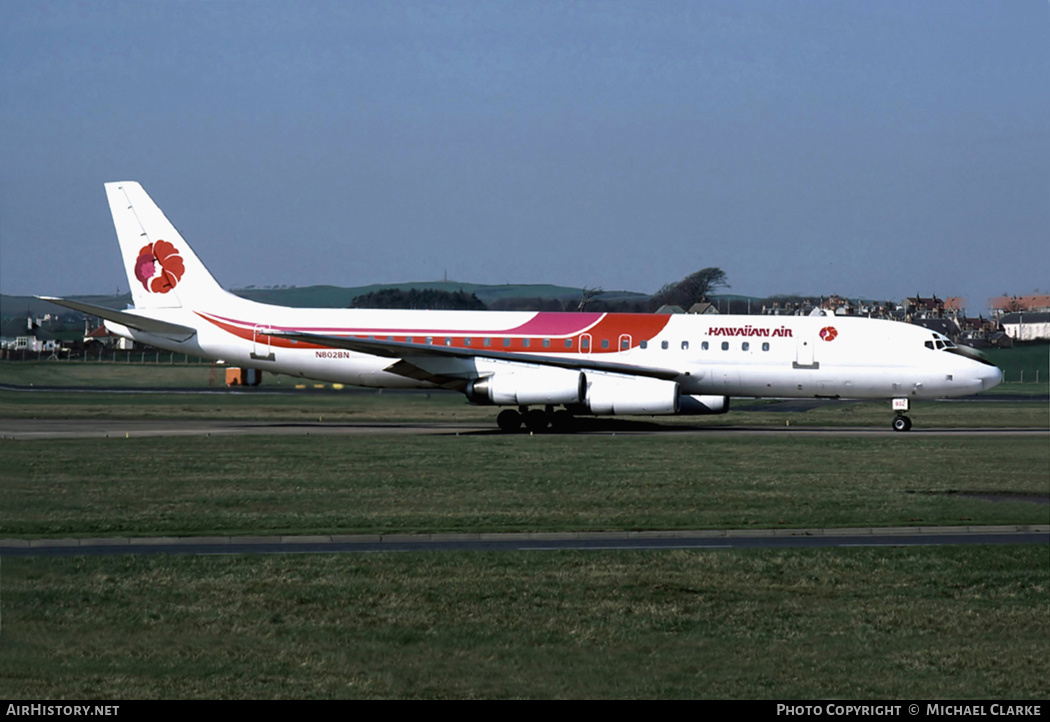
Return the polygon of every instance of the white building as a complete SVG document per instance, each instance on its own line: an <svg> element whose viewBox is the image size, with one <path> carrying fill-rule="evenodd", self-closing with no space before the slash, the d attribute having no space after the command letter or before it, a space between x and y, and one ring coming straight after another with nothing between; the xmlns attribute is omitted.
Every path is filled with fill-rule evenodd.
<svg viewBox="0 0 1050 722"><path fill-rule="evenodd" d="M1015 312L1006 314L1001 318L1000 322L1005 333L1016 341L1050 340L1050 312Z"/></svg>

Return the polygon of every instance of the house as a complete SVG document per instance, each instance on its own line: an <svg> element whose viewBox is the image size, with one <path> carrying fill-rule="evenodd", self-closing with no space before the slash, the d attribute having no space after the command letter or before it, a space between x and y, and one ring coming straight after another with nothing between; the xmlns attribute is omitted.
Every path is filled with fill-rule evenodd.
<svg viewBox="0 0 1050 722"><path fill-rule="evenodd" d="M989 306L996 315L1025 311L1036 312L1050 312L1050 295L1008 296L1004 295L989 300Z"/></svg>
<svg viewBox="0 0 1050 722"><path fill-rule="evenodd" d="M920 326L941 334L951 339L956 343L959 339L961 334L960 329L954 319L944 318L913 318L910 322L914 325Z"/></svg>
<svg viewBox="0 0 1050 722"><path fill-rule="evenodd" d="M1001 316L999 320L1002 329L1008 336L1016 341L1050 340L1050 312L1013 312Z"/></svg>
<svg viewBox="0 0 1050 722"><path fill-rule="evenodd" d="M936 295L926 298L918 296L906 298L903 306L906 317L913 318L955 318L964 315L965 299L961 297L949 297L945 299L939 299Z"/></svg>
<svg viewBox="0 0 1050 722"><path fill-rule="evenodd" d="M984 319L982 315L975 318L967 317L960 317L956 319L961 333L959 340L968 345L978 347L992 345L997 333L1001 333L997 322L993 319Z"/></svg>
<svg viewBox="0 0 1050 722"><path fill-rule="evenodd" d="M87 332L84 337L85 346L95 342L105 348L110 348L122 350L132 350L134 347L134 342L123 337L116 336L108 332L103 324Z"/></svg>

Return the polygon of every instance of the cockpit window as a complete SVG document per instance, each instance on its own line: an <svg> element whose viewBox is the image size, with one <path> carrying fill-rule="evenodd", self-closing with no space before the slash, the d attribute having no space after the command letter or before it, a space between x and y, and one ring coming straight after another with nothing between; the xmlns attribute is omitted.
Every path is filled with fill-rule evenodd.
<svg viewBox="0 0 1050 722"><path fill-rule="evenodd" d="M925 347L932 350L950 350L958 347L950 340L944 337L935 335L933 340L924 342Z"/></svg>

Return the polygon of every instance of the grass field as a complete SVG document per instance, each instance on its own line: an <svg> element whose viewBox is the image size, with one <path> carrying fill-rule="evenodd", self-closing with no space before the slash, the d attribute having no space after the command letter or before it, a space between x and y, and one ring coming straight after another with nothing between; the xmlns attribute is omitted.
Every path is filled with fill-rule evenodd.
<svg viewBox="0 0 1050 722"><path fill-rule="evenodd" d="M90 440L0 441L3 510L0 514L0 537L20 536L310 534L674 529L1049 523L1050 507L1024 500L1050 494L1050 451L1045 437L995 438L712 438L672 435L509 436L399 435L166 438ZM982 494L1019 500L988 502Z"/></svg>
<svg viewBox="0 0 1050 722"><path fill-rule="evenodd" d="M135 556L0 559L0 697L11 699L584 697L597 698L1046 698L1050 693L1050 556L1045 545L733 551L437 553L199 557ZM450 425L448 435L410 435L278 436L0 441L0 537L54 536L641 529L1050 523L1050 506L1029 500L1050 495L1050 447L1046 435L838 437L675 434L676 425L887 425L887 404L832 404L803 412L780 412L761 402L717 418L667 420L667 433L648 434L514 435L453 433L461 424L491 424L494 412L440 394L127 394L1 391L0 417L123 420L233 418L335 423L412 421ZM920 404L912 415L918 427L1048 427L1046 403L985 402Z"/></svg>
<svg viewBox="0 0 1050 722"><path fill-rule="evenodd" d="M1010 699L1045 700L1050 692L1048 573L1045 546L778 551L550 552L204 557L142 557L2 559L3 627L0 648L0 697L11 699L256 698L509 698Z"/></svg>

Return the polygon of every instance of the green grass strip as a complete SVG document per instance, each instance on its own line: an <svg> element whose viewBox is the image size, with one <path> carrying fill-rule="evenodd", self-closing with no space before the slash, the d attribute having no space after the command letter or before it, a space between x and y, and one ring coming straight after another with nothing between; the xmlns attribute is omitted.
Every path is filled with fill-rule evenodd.
<svg viewBox="0 0 1050 722"><path fill-rule="evenodd" d="M1046 607L1050 571L1043 546L640 552L545 552L236 557L142 557L2 559L3 627L0 636L0 697L15 699L257 698L505 698L1046 699L1050 694L1050 620Z"/></svg>
<svg viewBox="0 0 1050 722"><path fill-rule="evenodd" d="M417 532L474 532L988 524L1044 524L1050 522L1050 449L1042 436L996 437L710 437L669 433L652 435L508 436L424 436L394 435L158 438L24 442L0 441L0 537L49 536L243 534L327 534Z"/></svg>

